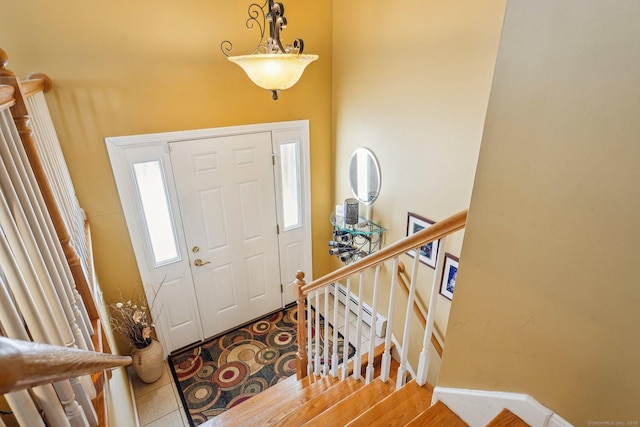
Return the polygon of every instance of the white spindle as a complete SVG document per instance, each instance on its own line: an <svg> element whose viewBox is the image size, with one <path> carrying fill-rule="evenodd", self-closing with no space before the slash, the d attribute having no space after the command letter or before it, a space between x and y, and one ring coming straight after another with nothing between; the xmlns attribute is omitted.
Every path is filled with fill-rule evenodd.
<svg viewBox="0 0 640 427"><path fill-rule="evenodd" d="M52 287L50 275L45 266L41 251L35 240L31 226L24 211L33 209L31 205L27 200L21 201L17 191L24 192L24 183L16 176L15 159L11 154L10 147L15 146L16 140L20 141L19 136L12 121L3 124L5 129L9 130L9 134L4 134L0 141L0 184L14 223L21 242L24 246L31 266L38 278L38 282L50 306L56 325L63 337L65 344L73 343L73 336L58 297ZM11 178L10 172L14 172L14 179ZM7 120L6 114L3 119Z"/></svg>
<svg viewBox="0 0 640 427"><path fill-rule="evenodd" d="M38 412L38 410L31 399L27 390L23 390L18 392L6 394L4 396L10 407L17 421L19 426L40 426L45 427L45 424Z"/></svg>
<svg viewBox="0 0 640 427"><path fill-rule="evenodd" d="M37 149L46 174L52 188L56 203L61 209L69 233L71 237L71 243L80 258L83 269L88 273L88 251L86 245L84 233L84 214L79 206L71 179L60 146L56 131L43 93L39 92L27 98L27 105L29 109Z"/></svg>
<svg viewBox="0 0 640 427"><path fill-rule="evenodd" d="M407 361L409 348L411 316L413 312L413 306L415 298L416 287L419 258L420 253L419 252L420 248L419 247L415 249L410 287L407 305L406 312L402 342L402 346L400 360L400 364L397 375L396 389L398 389L404 385L407 368Z"/></svg>
<svg viewBox="0 0 640 427"><path fill-rule="evenodd" d="M56 319L47 297L41 287L39 279L34 270L29 256L10 209L5 196L5 191L11 191L11 188L5 189L3 185L0 200L0 225L3 230L10 248L13 253L23 275L38 308L35 312L37 316L42 317L44 321L42 322L53 342L59 345L64 345L64 339L62 333L57 325ZM7 128L6 115L3 114L5 121L0 120L0 126L3 130ZM3 164L0 168L0 172L7 172ZM4 140L4 135L0 132L0 141ZM28 226L23 227L28 230Z"/></svg>
<svg viewBox="0 0 640 427"><path fill-rule="evenodd" d="M373 379L374 373L374 353L375 345L377 312L378 296L380 270L381 264L377 264L375 269L374 284L372 307L372 316L369 339L368 362L366 373L366 383L370 383Z"/></svg>
<svg viewBox="0 0 640 427"><path fill-rule="evenodd" d="M95 424L90 424L82 408L75 399L74 391L70 382L68 381L61 381L53 384L61 403L65 409L69 423L73 427L86 427Z"/></svg>
<svg viewBox="0 0 640 427"><path fill-rule="evenodd" d="M324 294L324 309L323 313L324 333L323 356L323 360L322 375L328 375L329 355L329 293L329 289L327 285Z"/></svg>
<svg viewBox="0 0 640 427"><path fill-rule="evenodd" d="M436 274L434 274L427 314L425 331L423 339L423 346L419 358L418 370L416 376L416 383L421 386L427 382L427 376L429 364L429 351L431 336L433 332L439 290L439 286L442 275L444 256L445 238L441 238L438 247L442 249L438 251L436 262Z"/></svg>
<svg viewBox="0 0 640 427"><path fill-rule="evenodd" d="M313 319L312 310L312 294L307 295L307 315L306 319L307 331L307 371L309 374L313 373L313 350L312 341L313 343L312 330Z"/></svg>
<svg viewBox="0 0 640 427"><path fill-rule="evenodd" d="M89 349L90 337L85 327L83 332L79 327L69 299L72 295L67 278L58 268L52 255L52 247L60 242L56 239L52 239L45 227L47 222L43 213L46 208L16 128L7 123L9 134L5 134L0 143L0 156L5 167L0 174L0 183L3 188L5 197L13 208L13 216L26 249L54 315L67 347L77 347L85 350ZM95 388L88 377L82 390L76 391L86 411L94 412L93 406L87 397L86 391L95 397ZM80 317L79 322L84 326L84 321ZM88 420L93 421L90 414Z"/></svg>
<svg viewBox="0 0 640 427"><path fill-rule="evenodd" d="M346 291L346 295L344 307L345 307L344 312L345 322L344 335L343 358L343 362L341 374L341 379L344 380L347 378L348 368L348 360L350 349L350 321L349 323L350 315L350 308L351 286L351 276L347 277ZM336 299L338 294L337 284L336 287Z"/></svg>
<svg viewBox="0 0 640 427"><path fill-rule="evenodd" d="M87 391L86 388L88 385L81 380L84 378L91 378L89 377L74 377L69 380L76 400L80 407L83 414L91 427L98 427L98 418Z"/></svg>
<svg viewBox="0 0 640 427"><path fill-rule="evenodd" d="M0 233L0 261L9 286L28 328L31 335L36 342L48 343L58 345L63 345L61 336L53 334L53 339L50 333L55 332L56 328L48 328L40 316L42 307L32 298L32 293L26 284L19 265L14 257L15 252L11 250L5 234ZM90 425L77 403L69 380L54 384L55 391L59 400L64 406L67 417L72 425L80 427L86 427ZM2 206L6 205L4 198L0 197ZM6 210L0 209L0 214ZM0 224L4 225L0 219Z"/></svg>
<svg viewBox="0 0 640 427"><path fill-rule="evenodd" d="M397 280L399 257L395 257L393 264L389 297L389 303L385 336L385 349L382 356L381 377L382 381L386 382L389 380L391 360L391 338L393 331L393 321L394 315L395 293Z"/></svg>
<svg viewBox="0 0 640 427"><path fill-rule="evenodd" d="M19 140L15 126L6 109L0 117L0 149L3 158L0 176L2 191L0 191L0 225L4 232L2 240L7 259L13 260L11 267L17 269L12 275L18 279L11 283L12 294L16 295L16 301L22 301L24 305L20 310L26 320L31 319L32 323L27 323L30 332L36 341L58 345L66 345L73 344L73 337L58 298L52 287L42 286L40 279L47 279L48 273L34 268L33 260L39 268L42 264L42 260L20 205L13 202L13 211L8 206L6 196L10 195L14 201L18 200L13 187L9 179L6 165L9 158L6 149L9 139ZM54 385L60 401L65 403L65 410L70 421L84 427L88 425L83 412L79 409L69 382L65 381ZM39 270L40 276L35 272Z"/></svg>
<svg viewBox="0 0 640 427"><path fill-rule="evenodd" d="M0 152L5 160L9 181L2 180L4 187L12 185L15 191L11 192L5 191L6 195L13 199L13 204L18 202L33 234L33 243L41 256L42 263L40 268L48 273L49 280L43 282L43 286L50 287L48 295L55 293L60 303L60 308L63 312L77 346L81 349L87 350L90 337L86 328L82 332L78 325L78 320L84 326L82 319L76 319L71 303L74 299L66 275L53 257L57 252L54 245L61 245L57 239L52 237L47 226L47 218L51 222L35 178L20 140L18 139L6 138L0 148ZM63 332L67 329L62 327Z"/></svg>
<svg viewBox="0 0 640 427"><path fill-rule="evenodd" d="M18 310L13 304L13 300L3 275L0 275L0 323L8 337L29 341L30 339ZM37 426L44 425L36 407L31 399L28 390L23 390L18 392L5 395L6 399L21 425ZM55 426L68 426L68 422L51 385L44 385L31 389L31 392L42 408L47 419ZM8 260L4 256L0 256L0 266L3 271Z"/></svg>
<svg viewBox="0 0 640 427"><path fill-rule="evenodd" d="M338 291L338 287L339 283L335 282L334 285L333 309L333 332L332 343L331 370L331 374L333 377L337 377L339 356L338 355L338 310L339 306Z"/></svg>
<svg viewBox="0 0 640 427"><path fill-rule="evenodd" d="M359 274L358 295L358 308L356 330L356 338L355 347L356 349L354 357L353 372L353 376L355 379L359 379L361 375L361 343L362 325L363 303L363 286L364 276L362 270Z"/></svg>
<svg viewBox="0 0 640 427"><path fill-rule="evenodd" d="M315 340L315 349L314 368L314 372L317 376L321 374L320 361L320 335L320 304L319 291L316 291L315 321L315 332L314 336Z"/></svg>

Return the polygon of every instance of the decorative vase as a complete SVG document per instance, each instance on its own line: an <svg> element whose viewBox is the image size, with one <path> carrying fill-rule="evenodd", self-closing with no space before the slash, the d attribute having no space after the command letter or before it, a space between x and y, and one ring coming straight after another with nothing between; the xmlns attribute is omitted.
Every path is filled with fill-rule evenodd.
<svg viewBox="0 0 640 427"><path fill-rule="evenodd" d="M133 360L132 365L134 370L141 380L146 383L152 383L158 380L162 376L164 362L163 357L163 349L161 344L156 340L152 340L151 344L142 349L134 348L131 354Z"/></svg>

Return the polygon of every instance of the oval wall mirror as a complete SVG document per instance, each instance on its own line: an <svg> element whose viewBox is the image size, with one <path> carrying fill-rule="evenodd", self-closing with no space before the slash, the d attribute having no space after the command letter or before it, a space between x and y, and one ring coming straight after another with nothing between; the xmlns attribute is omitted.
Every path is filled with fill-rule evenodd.
<svg viewBox="0 0 640 427"><path fill-rule="evenodd" d="M371 204L378 198L381 186L381 176L379 163L373 152L365 148L359 148L355 150L350 159L349 166L349 176L351 189L354 196L360 202L367 205Z"/></svg>

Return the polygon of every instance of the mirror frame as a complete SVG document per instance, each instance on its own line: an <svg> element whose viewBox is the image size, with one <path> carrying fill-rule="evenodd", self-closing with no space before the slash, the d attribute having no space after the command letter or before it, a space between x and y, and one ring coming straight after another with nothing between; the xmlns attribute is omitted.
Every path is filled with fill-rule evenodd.
<svg viewBox="0 0 640 427"><path fill-rule="evenodd" d="M379 162L374 153L371 150L361 147L356 149L350 157L348 170L350 187L353 195L360 202L366 205L370 205L374 203L379 196L381 187L381 171ZM357 163L356 163L359 153L364 153L372 164L373 164L375 173L377 177L377 185L375 189L375 196L365 200L359 197L357 193ZM356 171L352 174L352 170Z"/></svg>

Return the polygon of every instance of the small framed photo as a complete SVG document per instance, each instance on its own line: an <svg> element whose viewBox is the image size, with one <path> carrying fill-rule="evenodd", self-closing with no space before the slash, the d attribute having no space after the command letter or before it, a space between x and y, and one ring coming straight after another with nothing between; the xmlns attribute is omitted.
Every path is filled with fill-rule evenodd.
<svg viewBox="0 0 640 427"><path fill-rule="evenodd" d="M459 259L456 257L448 253L445 253L444 265L443 270L442 278L440 288L440 294L441 294L450 300L452 300L457 276L458 266Z"/></svg>
<svg viewBox="0 0 640 427"><path fill-rule="evenodd" d="M437 240L420 247L419 252L419 261L434 269L436 265L436 259L440 241ZM409 211L407 222L407 231L406 235L409 236L414 234L434 224L435 222ZM415 250L411 250L406 254L413 258L415 255Z"/></svg>

